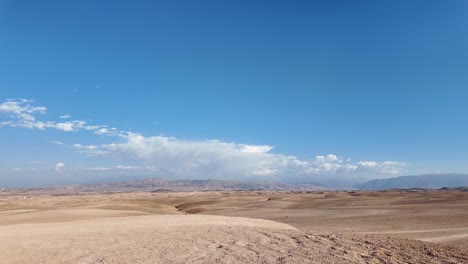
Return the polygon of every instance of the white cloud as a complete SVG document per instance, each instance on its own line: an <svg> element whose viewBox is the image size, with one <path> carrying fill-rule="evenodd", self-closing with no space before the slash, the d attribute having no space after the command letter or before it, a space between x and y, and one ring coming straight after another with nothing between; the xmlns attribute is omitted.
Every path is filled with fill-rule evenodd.
<svg viewBox="0 0 468 264"><path fill-rule="evenodd" d="M365 169L370 169L378 171L383 174L389 174L396 175L401 173L401 171L406 164L401 162L389 161L378 162L374 161L361 161L357 163L358 166Z"/></svg>
<svg viewBox="0 0 468 264"><path fill-rule="evenodd" d="M13 120L4 121L0 124L3 126L21 127L33 129L34 128L42 130L44 129L45 124L36 120L35 114L45 114L47 109L44 107L39 107L31 106L30 103L34 101L31 100L20 99L18 100L8 100L0 105L0 114L4 114L8 116Z"/></svg>
<svg viewBox="0 0 468 264"><path fill-rule="evenodd" d="M0 126L21 127L31 129L54 129L66 132L81 131L89 131L101 137L108 136L117 137L118 142L98 145L74 144L73 147L77 152L88 155L108 157L115 161L131 162L142 166L130 166L120 165L108 167L91 167L83 169L89 171L125 171L132 170L132 172L143 171L159 172L165 176L172 176L184 178L212 178L263 177L293 177L297 175L352 175L359 176L365 174L373 175L377 174L390 175L402 174L405 167L404 163L393 161L361 161L354 163L349 159L342 158L334 154L319 155L309 160L281 154L273 153L273 147L266 145L251 145L215 140L183 140L171 137L161 136L152 136L146 137L138 133L123 131L104 125L89 125L84 121L79 120L45 121L38 120L38 116L46 115L47 107L32 105L33 101L20 99L18 100L8 100L0 105L0 113L10 118L0 122ZM64 170L65 165L59 161L56 166L56 171L60 173ZM63 115L59 119L69 119L71 115ZM55 144L64 144L59 141L50 141Z"/></svg>
<svg viewBox="0 0 468 264"><path fill-rule="evenodd" d="M64 145L64 143L60 141L53 140L48 142L51 142L49 143L60 145Z"/></svg>
<svg viewBox="0 0 468 264"><path fill-rule="evenodd" d="M93 171L107 171L113 169L112 167L86 167L88 168L83 168L80 170Z"/></svg>
<svg viewBox="0 0 468 264"><path fill-rule="evenodd" d="M120 143L104 144L88 153L93 155L94 151L99 155L106 155L141 162L147 166L151 166L159 168L170 174L179 175L199 175L208 177L265 175L270 174L277 169L271 167L287 165L290 158L282 155L278 155L270 154L271 146L259 146L222 142L217 140L191 141L180 140L173 138L161 136L145 137L139 134L133 133L128 133L125 141Z"/></svg>
<svg viewBox="0 0 468 264"><path fill-rule="evenodd" d="M268 152L273 149L273 147L264 145L265 146L258 146L244 145L240 145L241 147L241 152L250 153L264 153Z"/></svg>
<svg viewBox="0 0 468 264"><path fill-rule="evenodd" d="M82 130L96 130L100 129L101 126L95 126L87 125L85 121L75 120L74 121L70 121L58 123L50 123L52 124L45 126L48 127L53 128L67 132L77 131Z"/></svg>
<svg viewBox="0 0 468 264"><path fill-rule="evenodd" d="M16 172L29 171L36 171L39 169L32 167L34 168L20 168L16 167L18 168L14 168L12 169Z"/></svg>
<svg viewBox="0 0 468 264"><path fill-rule="evenodd" d="M73 170L78 171L82 170L89 171L156 171L158 170L153 167L145 166L138 166L120 165L116 165L118 166L102 167L92 167L72 168Z"/></svg>
<svg viewBox="0 0 468 264"><path fill-rule="evenodd" d="M95 134L100 135L105 135L109 133L109 130L106 128L101 128L97 130L96 129Z"/></svg>
<svg viewBox="0 0 468 264"><path fill-rule="evenodd" d="M98 149L98 146L92 145L87 145L75 144L73 145L72 145L74 149L76 149L79 153L92 155L95 156L103 156L108 153L101 153L102 151Z"/></svg>
<svg viewBox="0 0 468 264"><path fill-rule="evenodd" d="M88 145L74 144L73 147L79 150L88 150L93 151L91 150L96 150L98 147L94 145Z"/></svg>
<svg viewBox="0 0 468 264"><path fill-rule="evenodd" d="M154 166L165 172L167 176L212 178L221 177L227 178L232 177L279 176L285 177L291 175L311 174L316 175L342 175L362 173L393 174L401 173L404 164L397 162L362 162L352 163L348 160L344 160L333 154L318 156L311 160L301 160L296 157L272 153L273 146L261 145L249 145L225 142L216 140L192 141L182 140L170 137L160 136L145 137L136 133L128 133L123 142L99 145L86 148L86 154L108 156L119 159L142 163L148 166ZM78 144L75 148L83 151L84 146Z"/></svg>
<svg viewBox="0 0 468 264"><path fill-rule="evenodd" d="M332 154L328 154L327 156L317 156L315 157L315 161L318 163L322 163L333 162L340 161L340 160L336 155Z"/></svg>
<svg viewBox="0 0 468 264"><path fill-rule="evenodd" d="M56 172L61 173L63 172L65 168L65 164L61 162L58 162L55 167Z"/></svg>
<svg viewBox="0 0 468 264"><path fill-rule="evenodd" d="M115 166L116 169L125 170L138 170L143 168L136 166L134 166L119 165ZM146 166L144 169L148 169Z"/></svg>
<svg viewBox="0 0 468 264"><path fill-rule="evenodd" d="M48 121L41 121L37 119L37 115L45 115L47 111L47 108L42 106L32 106L33 100L20 99L14 100L10 99L0 105L0 114L6 115L11 120L1 121L0 126L20 127L25 128L43 130L49 128L67 132L71 132L83 130L94 131L101 133L106 126L100 125L88 125L85 121L79 120L72 120L64 122ZM105 134L111 136L121 136L122 131L112 130ZM71 117L70 115L64 115L59 117L62 119L67 119Z"/></svg>
<svg viewBox="0 0 468 264"><path fill-rule="evenodd" d="M19 115L23 117L25 119L34 120L34 117L30 116L28 116L28 114L30 115L37 112L38 113L43 114L48 110L44 107L34 107L28 104L34 101L31 100L21 99L18 100L8 100L0 105L0 112L1 112L13 115Z"/></svg>
<svg viewBox="0 0 468 264"><path fill-rule="evenodd" d="M69 122L65 122L67 123L59 123L55 124L56 129L68 132L76 130L74 128L74 127L73 123Z"/></svg>
<svg viewBox="0 0 468 264"><path fill-rule="evenodd" d="M357 165L359 165L365 168L374 168L378 166L378 163L374 161L361 161L357 163L359 164Z"/></svg>

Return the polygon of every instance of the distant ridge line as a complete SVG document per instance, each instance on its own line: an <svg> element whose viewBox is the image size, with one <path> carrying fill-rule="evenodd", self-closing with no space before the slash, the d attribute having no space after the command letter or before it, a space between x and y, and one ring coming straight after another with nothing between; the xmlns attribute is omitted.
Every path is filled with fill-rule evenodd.
<svg viewBox="0 0 468 264"><path fill-rule="evenodd" d="M403 176L386 179L375 179L356 185L356 188L362 190L375 190L398 189L435 189L448 188L463 187L468 186L468 174L454 173L448 173L446 174L430 174L410 176Z"/></svg>

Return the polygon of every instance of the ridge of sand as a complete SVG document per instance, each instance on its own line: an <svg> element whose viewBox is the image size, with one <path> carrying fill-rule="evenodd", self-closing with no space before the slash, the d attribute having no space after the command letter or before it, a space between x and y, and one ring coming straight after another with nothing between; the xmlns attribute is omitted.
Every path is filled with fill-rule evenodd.
<svg viewBox="0 0 468 264"><path fill-rule="evenodd" d="M142 215L136 216L109 217L65 222L9 225L0 226L0 254L3 263L192 263L463 263L468 261L468 251L464 249L424 242L371 235L361 235L303 232L289 225L273 221L247 218L204 215Z"/></svg>

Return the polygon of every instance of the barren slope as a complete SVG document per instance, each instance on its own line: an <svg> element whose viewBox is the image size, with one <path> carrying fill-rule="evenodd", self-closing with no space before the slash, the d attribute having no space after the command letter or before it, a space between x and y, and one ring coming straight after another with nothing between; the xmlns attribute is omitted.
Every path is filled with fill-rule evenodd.
<svg viewBox="0 0 468 264"><path fill-rule="evenodd" d="M148 215L105 218L54 223L7 225L0 226L0 253L3 263L389 263L462 263L468 260L468 252L462 249L422 242L374 236L335 234L321 234L300 231L288 225L271 221L245 218L197 215Z"/></svg>

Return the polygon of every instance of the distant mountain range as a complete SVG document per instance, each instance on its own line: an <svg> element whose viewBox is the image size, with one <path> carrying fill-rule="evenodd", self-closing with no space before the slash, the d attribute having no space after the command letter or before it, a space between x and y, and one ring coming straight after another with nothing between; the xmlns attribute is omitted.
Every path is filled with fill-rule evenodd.
<svg viewBox="0 0 468 264"><path fill-rule="evenodd" d="M410 189L414 188L437 189L448 187L446 188L468 186L468 174L426 174L428 175L408 176L404 176L386 179L376 179L365 182L366 183L357 184L355 188L362 190L374 190L397 189Z"/></svg>
<svg viewBox="0 0 468 264"><path fill-rule="evenodd" d="M237 190L242 191L308 191L331 190L374 190L397 189L440 189L466 191L468 188L468 174L427 174L429 175L409 176L403 176L386 179L376 179L365 181L361 178L353 178L349 179L336 177L328 179L322 178L303 178L297 179L298 182L279 182L268 181L256 182L243 182L227 180L208 179L202 180L192 180L188 179L170 180L158 178L135 179L110 182L93 183L89 184L61 185L33 188L34 189L54 189L59 190L64 188L72 192L84 192L103 191L107 192L124 191L150 191L155 192L188 191L233 191ZM310 182L299 182L308 180Z"/></svg>
<svg viewBox="0 0 468 264"><path fill-rule="evenodd" d="M316 175L312 176L304 176L296 175L293 177L289 177L281 179L280 182L292 184L304 184L304 183L317 185L324 186L330 189L340 190L344 190L355 189L355 185L366 182L369 180L368 178L351 176L335 176L331 175L323 176Z"/></svg>
<svg viewBox="0 0 468 264"><path fill-rule="evenodd" d="M292 184L277 182L271 182L267 181L261 182L241 182L225 180L205 179L207 180L168 180L157 178L150 178L146 179L135 179L126 181L107 183L102 183L72 186L76 189L144 189L158 192L171 191L213 191L218 190L222 191L233 190L269 190L284 191L288 190L295 191L304 191L325 190L330 189L325 186L316 184Z"/></svg>

